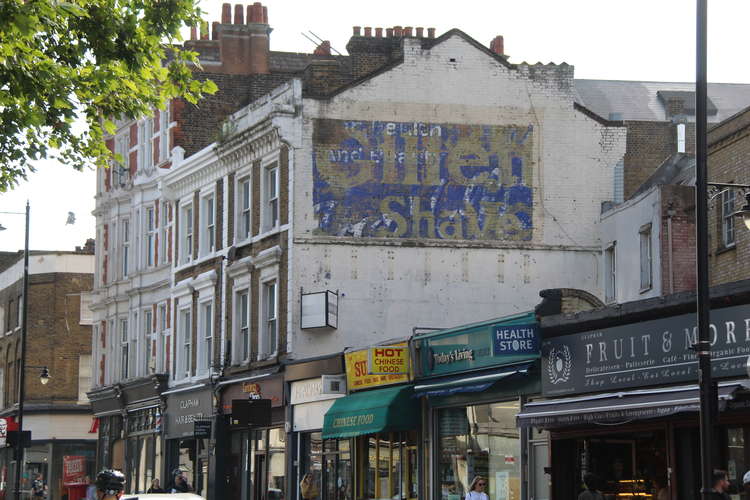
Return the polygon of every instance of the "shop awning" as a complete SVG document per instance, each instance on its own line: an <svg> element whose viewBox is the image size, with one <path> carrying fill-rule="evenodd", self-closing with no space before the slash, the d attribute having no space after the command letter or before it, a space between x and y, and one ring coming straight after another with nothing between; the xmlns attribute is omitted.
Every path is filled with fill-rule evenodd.
<svg viewBox="0 0 750 500"><path fill-rule="evenodd" d="M431 380L415 385L414 390L416 396L426 396L430 397L441 396L465 392L480 392L485 390L498 381L514 375L527 373L534 363L523 363L493 370L490 372L486 371L476 374L460 376L461 377L445 377Z"/></svg>
<svg viewBox="0 0 750 500"><path fill-rule="evenodd" d="M380 432L408 430L417 428L419 422L420 410L418 400L412 397L413 393L413 386L396 386L382 389L358 392L336 400L324 416L323 439L336 438L344 438Z"/></svg>
<svg viewBox="0 0 750 500"><path fill-rule="evenodd" d="M519 426L549 428L598 423L618 422L663 417L686 412L698 412L700 407L699 390L697 384L676 387L647 389L532 402L525 404L517 417ZM718 388L719 410L723 410L729 400L733 399L735 392L745 387L739 382L722 382Z"/></svg>

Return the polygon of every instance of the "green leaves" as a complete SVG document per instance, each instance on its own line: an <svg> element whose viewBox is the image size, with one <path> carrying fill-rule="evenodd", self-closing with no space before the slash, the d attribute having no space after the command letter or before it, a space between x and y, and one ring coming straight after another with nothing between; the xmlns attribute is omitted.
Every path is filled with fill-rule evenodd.
<svg viewBox="0 0 750 500"><path fill-rule="evenodd" d="M164 108L171 99L182 97L195 104L204 94L214 93L217 89L214 83L193 80L191 67L197 66L197 54L181 50L175 45L181 26L194 24L200 19L195 0L67 0L0 0L0 104L0 193L10 189L33 170L33 160L54 157L77 169L92 165L106 165L113 158L103 141L105 135L116 133L115 119L133 119L152 114L154 108Z"/></svg>

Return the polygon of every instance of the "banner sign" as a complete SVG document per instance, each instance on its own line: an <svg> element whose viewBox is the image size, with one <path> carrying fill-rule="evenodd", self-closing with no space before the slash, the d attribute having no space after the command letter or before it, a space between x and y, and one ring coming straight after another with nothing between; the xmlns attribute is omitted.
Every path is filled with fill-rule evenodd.
<svg viewBox="0 0 750 500"><path fill-rule="evenodd" d="M409 367L409 352L408 347L400 347L381 346L368 348L368 374L372 375L391 374L407 374Z"/></svg>
<svg viewBox="0 0 750 500"><path fill-rule="evenodd" d="M445 375L510 364L539 358L539 331L533 312L520 315L514 316L425 335L417 340L421 359L422 373L425 376Z"/></svg>
<svg viewBox="0 0 750 500"><path fill-rule="evenodd" d="M86 485L85 476L86 478L86 457L82 456L63 456L63 484L67 486Z"/></svg>
<svg viewBox="0 0 750 500"><path fill-rule="evenodd" d="M368 368L368 361L370 349L364 349L345 353L345 366L348 389L352 391L368 388L406 382L410 381L408 370L407 373L400 373L388 372L384 374L370 374ZM406 365L409 366L408 357L408 346L407 342L401 342L399 343L383 346L377 346L380 348L394 348L403 349L407 357Z"/></svg>
<svg viewBox="0 0 750 500"><path fill-rule="evenodd" d="M542 344L542 378L543 394L548 396L592 392L675 383L694 382L698 381L698 362L696 354L689 348L698 340L695 313L682 315L585 332L545 340ZM710 337L712 346L712 371L714 378L746 376L746 367L750 357L750 305L741 305L711 311Z"/></svg>

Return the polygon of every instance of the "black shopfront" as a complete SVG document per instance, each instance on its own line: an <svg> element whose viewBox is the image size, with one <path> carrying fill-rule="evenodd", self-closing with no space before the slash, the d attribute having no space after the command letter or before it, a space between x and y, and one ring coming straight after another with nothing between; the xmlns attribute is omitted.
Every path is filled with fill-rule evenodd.
<svg viewBox="0 0 750 500"><path fill-rule="evenodd" d="M166 376L156 375L124 384L105 387L89 393L94 414L98 421L97 468L114 468L128 471L126 490L130 493L145 493L154 478L159 478L164 485L165 472L164 447L162 436L162 416L165 410L162 392L166 387Z"/></svg>
<svg viewBox="0 0 750 500"><path fill-rule="evenodd" d="M646 300L579 314L575 317L553 316L542 318L542 397L524 404L518 419L519 426L529 429L532 435L548 435L551 446L551 467L543 472L552 485L552 500L575 498L581 489L583 473L592 472L600 478L599 487L607 498L663 498L686 500L699 499L700 463L698 420L699 398L696 357L690 347L695 341L695 315L690 311L693 297L683 295ZM728 470L735 495L740 495L742 475L750 468L750 394L746 366L750 352L750 306L744 294L715 294L731 287L721 287L715 290L711 316L712 364L717 394L715 440L712 461L714 467Z"/></svg>

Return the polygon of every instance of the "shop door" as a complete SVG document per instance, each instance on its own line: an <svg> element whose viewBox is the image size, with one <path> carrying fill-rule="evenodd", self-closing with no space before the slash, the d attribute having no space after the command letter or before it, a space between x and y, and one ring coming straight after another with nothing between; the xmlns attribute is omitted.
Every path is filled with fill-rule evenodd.
<svg viewBox="0 0 750 500"><path fill-rule="evenodd" d="M530 500L550 500L550 484L549 475L544 471L549 465L549 447L547 441L542 441L530 442L530 465L529 469L533 476L528 480L531 487L529 494Z"/></svg>
<svg viewBox="0 0 750 500"><path fill-rule="evenodd" d="M672 481L672 487L677 489L677 498L681 500L698 500L700 497L699 490L700 492L701 471L700 464L700 448L699 433L693 428L687 429L679 429L675 431L676 457L676 474Z"/></svg>
<svg viewBox="0 0 750 500"><path fill-rule="evenodd" d="M267 463L265 454L256 454L254 458L253 496L253 500L270 500L266 498L266 493Z"/></svg>

